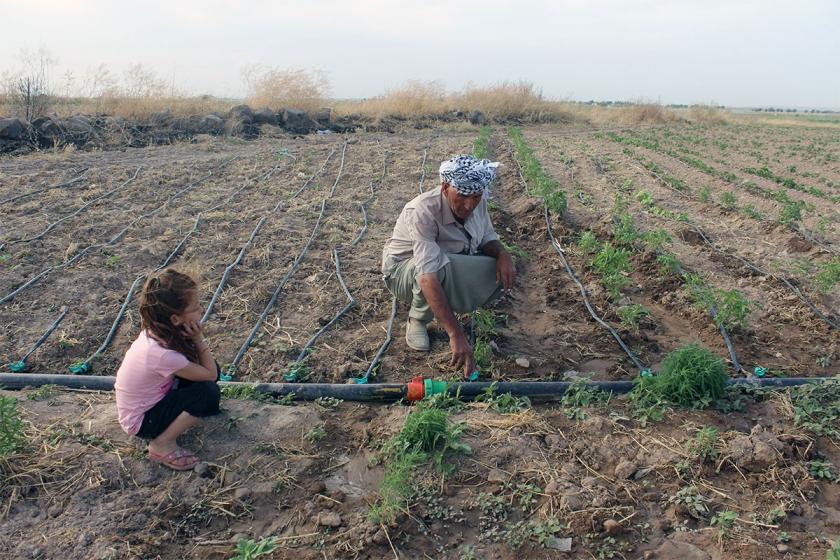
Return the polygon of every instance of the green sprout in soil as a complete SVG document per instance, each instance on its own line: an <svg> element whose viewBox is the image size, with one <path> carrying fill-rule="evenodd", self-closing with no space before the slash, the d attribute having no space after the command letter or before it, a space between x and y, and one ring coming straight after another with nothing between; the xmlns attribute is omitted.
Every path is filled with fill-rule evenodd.
<svg viewBox="0 0 840 560"><path fill-rule="evenodd" d="M721 194L721 205L725 208L731 210L735 209L737 206L737 199L733 193L728 191Z"/></svg>
<svg viewBox="0 0 840 560"><path fill-rule="evenodd" d="M510 393L498 393L498 389L497 382L493 382L490 386L485 389L475 400L478 402L483 402L489 404L488 408L497 412L506 413L516 413L531 407L531 401L525 396L515 396Z"/></svg>
<svg viewBox="0 0 840 560"><path fill-rule="evenodd" d="M719 434L718 430L710 425L699 429L690 443L689 448L691 455L696 459L703 462L716 458L718 454Z"/></svg>
<svg viewBox="0 0 840 560"><path fill-rule="evenodd" d="M837 479L837 475L831 462L823 460L813 460L808 462L808 467L810 475L815 479L820 480L826 480L833 481Z"/></svg>
<svg viewBox="0 0 840 560"><path fill-rule="evenodd" d="M503 247L507 252L513 256L515 260L519 259L524 260L528 258L528 255L526 251L520 247L514 244L510 244L502 242Z"/></svg>
<svg viewBox="0 0 840 560"><path fill-rule="evenodd" d="M589 253L593 253L599 250L600 244L597 237L590 231L584 231L581 235L578 241L578 246L582 248L585 252Z"/></svg>
<svg viewBox="0 0 840 560"><path fill-rule="evenodd" d="M657 256L656 261L660 266L665 274L672 275L678 275L682 268L681 265L676 256L669 253L664 253Z"/></svg>
<svg viewBox="0 0 840 560"><path fill-rule="evenodd" d="M479 159L485 159L489 157L489 144L491 133L491 128L488 126L483 126L480 131L478 138L474 142L473 155Z"/></svg>
<svg viewBox="0 0 840 560"><path fill-rule="evenodd" d="M840 283L840 259L835 258L828 262L820 264L818 267L819 270L814 278L815 282L820 290L827 293Z"/></svg>
<svg viewBox="0 0 840 560"><path fill-rule="evenodd" d="M319 397L314 400L315 405L325 410L336 410L344 401L335 397L328 397Z"/></svg>
<svg viewBox="0 0 840 560"><path fill-rule="evenodd" d="M707 502L707 498L700 494L695 485L689 485L678 490L676 494L670 498L671 502L684 505L692 516L697 518L702 517L709 513Z"/></svg>
<svg viewBox="0 0 840 560"><path fill-rule="evenodd" d="M717 311L713 321L718 327L723 326L728 329L743 329L746 325L746 320L750 312L757 307L756 303L748 300L737 290L725 290L708 286L699 275L694 274L686 276L686 284L695 303L699 308L707 311L713 308Z"/></svg>
<svg viewBox="0 0 840 560"><path fill-rule="evenodd" d="M23 423L20 418L17 408L17 401L12 397L0 396L0 456L13 453L23 447L25 440L23 433Z"/></svg>
<svg viewBox="0 0 840 560"><path fill-rule="evenodd" d="M677 349L668 354L663 361L661 372L657 375L650 377L640 377L630 394L630 399L634 403L637 417L643 424L650 420L662 420L666 406L675 406L700 409L709 407L725 394L727 378L724 361L706 349L692 344Z"/></svg>
<svg viewBox="0 0 840 560"><path fill-rule="evenodd" d="M602 402L608 401L611 394L601 390L588 387L586 379L578 379L568 388L561 399L561 404L567 417L571 419L582 420L586 419L586 413L585 409Z"/></svg>
<svg viewBox="0 0 840 560"><path fill-rule="evenodd" d="M555 214L561 214L566 210L567 204L565 192L560 189L560 184L546 174L533 151L524 140L521 129L517 127L509 127L508 132L515 149L517 158L521 167L522 174L528 187L528 195L542 197L547 207Z"/></svg>
<svg viewBox="0 0 840 560"><path fill-rule="evenodd" d="M27 399L35 401L41 401L50 399L58 393L58 389L57 385L51 384L46 384L36 389L35 389L27 395Z"/></svg>
<svg viewBox="0 0 840 560"><path fill-rule="evenodd" d="M650 315L650 313L642 304L632 304L618 308L616 312L620 320L621 326L626 329L633 332L638 332L641 320Z"/></svg>
<svg viewBox="0 0 840 560"><path fill-rule="evenodd" d="M703 186L698 192L698 196L701 202L706 203L710 201L711 197L711 192L709 186Z"/></svg>
<svg viewBox="0 0 840 560"><path fill-rule="evenodd" d="M465 424L451 422L447 411L436 408L418 407L407 418L400 432L388 441L383 448L386 464L385 475L380 488L380 497L370 510L369 516L372 521L378 523L391 523L399 512L407 509L407 500L415 493L411 482L413 471L422 464L431 461L440 473L449 473L453 467L445 463L445 458L448 452L471 453L470 447L459 440L465 429Z"/></svg>
<svg viewBox="0 0 840 560"><path fill-rule="evenodd" d="M307 432L303 437L303 439L311 443L316 443L326 437L327 433L324 426L320 425L314 427Z"/></svg>
<svg viewBox="0 0 840 560"><path fill-rule="evenodd" d="M258 557L270 554L277 548L276 537L262 538L257 542L250 539L240 538L236 544L235 555L229 560L251 560Z"/></svg>
<svg viewBox="0 0 840 560"><path fill-rule="evenodd" d="M628 278L624 275L630 272L630 252L624 249L614 247L609 243L605 243L594 257L591 264L593 269L600 277L602 282L610 295L614 300L620 298L620 289L628 283Z"/></svg>

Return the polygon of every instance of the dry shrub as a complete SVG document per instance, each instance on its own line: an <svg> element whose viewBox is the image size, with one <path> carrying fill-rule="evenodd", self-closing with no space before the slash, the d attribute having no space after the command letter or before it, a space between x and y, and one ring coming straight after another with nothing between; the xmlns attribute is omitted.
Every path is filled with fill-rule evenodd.
<svg viewBox="0 0 840 560"><path fill-rule="evenodd" d="M729 122L728 113L713 105L692 105L688 110L687 116L688 120L694 123L710 124L711 125L725 124Z"/></svg>
<svg viewBox="0 0 840 560"><path fill-rule="evenodd" d="M619 116L618 120L627 124L659 124L677 121L678 117L675 112L664 107L658 103L638 103L631 106L619 108L618 110Z"/></svg>
<svg viewBox="0 0 840 560"><path fill-rule="evenodd" d="M255 65L243 69L243 75L248 91L246 102L254 108L268 107L274 110L289 108L299 109L312 113L325 106L326 100L330 92L330 84L325 74L319 70L311 71L300 69L276 69Z"/></svg>

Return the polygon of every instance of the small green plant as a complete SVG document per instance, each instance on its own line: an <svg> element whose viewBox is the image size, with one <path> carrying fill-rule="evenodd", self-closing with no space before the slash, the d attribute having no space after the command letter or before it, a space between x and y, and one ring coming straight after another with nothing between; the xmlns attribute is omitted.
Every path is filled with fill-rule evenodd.
<svg viewBox="0 0 840 560"><path fill-rule="evenodd" d="M732 209L736 208L737 204L737 199L733 193L728 191L721 194L721 205L725 208L732 210Z"/></svg>
<svg viewBox="0 0 840 560"><path fill-rule="evenodd" d="M490 386L485 389L476 399L477 402L484 402L488 404L490 409L502 413L516 413L531 407L531 401L525 396L518 397L508 393L498 393L498 389L497 382L493 382Z"/></svg>
<svg viewBox="0 0 840 560"><path fill-rule="evenodd" d="M710 521L710 525L724 529L731 528L739 516L737 512L729 510L725 510L713 516Z"/></svg>
<svg viewBox="0 0 840 560"><path fill-rule="evenodd" d="M764 221L764 215L759 211L755 208L753 204L746 204L742 209L743 213L753 219L757 221Z"/></svg>
<svg viewBox="0 0 840 560"><path fill-rule="evenodd" d="M581 235L578 241L578 246L582 248L585 252L589 253L593 253L599 250L600 244L596 236L590 231L584 231Z"/></svg>
<svg viewBox="0 0 840 560"><path fill-rule="evenodd" d="M561 404L567 417L571 419L580 420L584 420L586 417L585 409L597 403L607 401L610 395L603 391L595 389L589 388L585 379L578 379L568 388L561 399Z"/></svg>
<svg viewBox="0 0 840 560"><path fill-rule="evenodd" d="M20 418L17 408L17 401L12 397L0 396L0 455L4 455L13 453L22 447L25 440L23 432L23 423Z"/></svg>
<svg viewBox="0 0 840 560"><path fill-rule="evenodd" d="M47 400L52 398L58 393L58 389L57 385L51 384L46 384L39 387L28 394L27 396L28 400L39 401Z"/></svg>
<svg viewBox="0 0 840 560"><path fill-rule="evenodd" d="M718 454L717 450L719 438L719 433L717 429L711 426L707 426L698 430L689 447L692 456L701 461L707 461L715 458Z"/></svg>
<svg viewBox="0 0 840 560"><path fill-rule="evenodd" d="M479 159L485 159L489 157L489 145L491 133L491 128L488 126L483 126L480 131L478 137L474 142L473 155Z"/></svg>
<svg viewBox="0 0 840 560"><path fill-rule="evenodd" d="M828 262L818 265L818 271L814 279L816 284L821 291L827 292L833 289L840 281L840 259L835 258Z"/></svg>
<svg viewBox="0 0 840 560"><path fill-rule="evenodd" d="M315 399L314 403L319 407L325 410L337 410L344 401L341 399L334 397L328 397L319 397Z"/></svg>
<svg viewBox="0 0 840 560"><path fill-rule="evenodd" d="M258 557L270 554L277 548L276 537L261 538L257 543L255 540L240 538L237 542L235 550L235 555L229 560L251 560Z"/></svg>
<svg viewBox="0 0 840 560"><path fill-rule="evenodd" d="M787 543L791 542L792 538L791 538L790 534L785 531L780 531L777 535L777 539L782 543Z"/></svg>
<svg viewBox="0 0 840 560"><path fill-rule="evenodd" d="M840 538L834 544L832 548L826 554L825 560L840 560Z"/></svg>
<svg viewBox="0 0 840 560"><path fill-rule="evenodd" d="M785 203L780 211L778 221L784 225L793 225L801 221L802 217L802 210L805 205L804 201L797 201L795 202L791 201Z"/></svg>
<svg viewBox="0 0 840 560"><path fill-rule="evenodd" d="M704 203L708 203L711 199L711 191L709 186L703 186L698 192L699 199Z"/></svg>
<svg viewBox="0 0 840 560"><path fill-rule="evenodd" d="M686 277L686 285L697 307L711 313L714 308L714 315L713 320L718 327L723 326L728 329L743 329L746 325L746 320L751 311L756 308L757 304L746 299L739 290L726 290L708 286L699 275L691 274Z"/></svg>
<svg viewBox="0 0 840 560"><path fill-rule="evenodd" d="M681 489L670 499L673 503L682 504L689 510L689 513L696 517L702 517L709 513L708 505L706 505L708 500L702 495L701 495L695 485L689 485Z"/></svg>
<svg viewBox="0 0 840 560"><path fill-rule="evenodd" d="M663 229L657 229L652 231L643 233L640 237L641 239L652 251L657 252L661 251L664 246L672 242L671 236Z"/></svg>
<svg viewBox="0 0 840 560"><path fill-rule="evenodd" d="M808 462L809 473L812 477L818 480L828 480L832 481L838 478L830 461L820 460L812 460Z"/></svg>
<svg viewBox="0 0 840 560"><path fill-rule="evenodd" d="M502 245L505 250L514 257L515 260L518 259L524 260L528 258L528 255L526 251L520 247L514 244L509 244L502 241Z"/></svg>
<svg viewBox="0 0 840 560"><path fill-rule="evenodd" d="M826 368L830 367L832 363L832 359L831 355L824 355L816 358L816 364L821 367Z"/></svg>
<svg viewBox="0 0 840 560"><path fill-rule="evenodd" d="M778 524L785 520L787 518L787 514L785 510L781 508L772 508L767 514L764 518L764 522L771 525Z"/></svg>
<svg viewBox="0 0 840 560"><path fill-rule="evenodd" d="M809 384L791 388L789 393L796 426L806 430L817 436L825 436L837 444L840 439L840 377L836 377L830 380L819 383Z"/></svg>
<svg viewBox="0 0 840 560"><path fill-rule="evenodd" d="M669 405L702 409L706 408L723 396L725 392L727 379L724 361L707 350L691 344L672 351L663 360L661 373L651 377L640 377L631 392L631 398L638 412L647 412L649 419L660 419L663 407Z"/></svg>
<svg viewBox="0 0 840 560"><path fill-rule="evenodd" d="M670 275L674 275L678 274L682 268L680 263L676 256L668 253L664 253L657 256L656 262L660 265L665 273Z"/></svg>
<svg viewBox="0 0 840 560"><path fill-rule="evenodd" d="M610 296L614 299L620 298L620 289L625 286L628 282L626 275L631 270L630 263L630 258L631 254L628 250L613 247L610 243L605 243L594 257L591 263L593 269L600 277L603 284Z"/></svg>
<svg viewBox="0 0 840 560"><path fill-rule="evenodd" d="M311 443L315 443L323 439L328 435L323 425L318 425L309 430L303 437L307 441Z"/></svg>
<svg viewBox="0 0 840 560"><path fill-rule="evenodd" d="M622 327L633 332L638 332L640 323L641 320L650 315L650 313L642 304L632 304L630 305L620 307L617 311Z"/></svg>
<svg viewBox="0 0 840 560"><path fill-rule="evenodd" d="M119 263L122 258L118 255L108 255L105 260L105 266L112 269L116 267Z"/></svg>

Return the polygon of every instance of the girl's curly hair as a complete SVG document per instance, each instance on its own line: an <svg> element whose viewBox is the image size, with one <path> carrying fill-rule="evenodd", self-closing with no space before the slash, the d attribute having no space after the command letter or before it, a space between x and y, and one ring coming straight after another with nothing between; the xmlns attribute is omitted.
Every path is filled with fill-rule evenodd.
<svg viewBox="0 0 840 560"><path fill-rule="evenodd" d="M167 348L179 352L193 362L198 362L198 351L192 340L184 334L182 330L171 323L171 315L183 313L189 304L191 295L197 291L198 287L196 282L189 276L173 269L168 268L160 272L151 273L144 284L140 297L141 328L148 330L150 334Z"/></svg>

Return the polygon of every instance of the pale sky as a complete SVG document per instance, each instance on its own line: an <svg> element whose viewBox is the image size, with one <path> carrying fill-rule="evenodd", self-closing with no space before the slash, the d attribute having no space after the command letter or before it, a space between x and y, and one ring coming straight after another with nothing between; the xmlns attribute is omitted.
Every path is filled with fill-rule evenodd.
<svg viewBox="0 0 840 560"><path fill-rule="evenodd" d="M372 97L411 80L439 80L451 91L470 83L487 85L504 80L528 80L539 86L547 97L577 100L659 100L663 103L717 102L731 106L791 106L840 108L840 0L554 0L464 0L412 2L401 0L259 0L235 2L216 0L0 0L4 47L0 51L0 72L16 67L19 50L46 47L58 60L55 75L69 70L80 77L86 69L104 63L118 76L131 64L143 64L184 91L222 96L242 96L245 90L241 70L249 64L325 70L336 98Z"/></svg>

